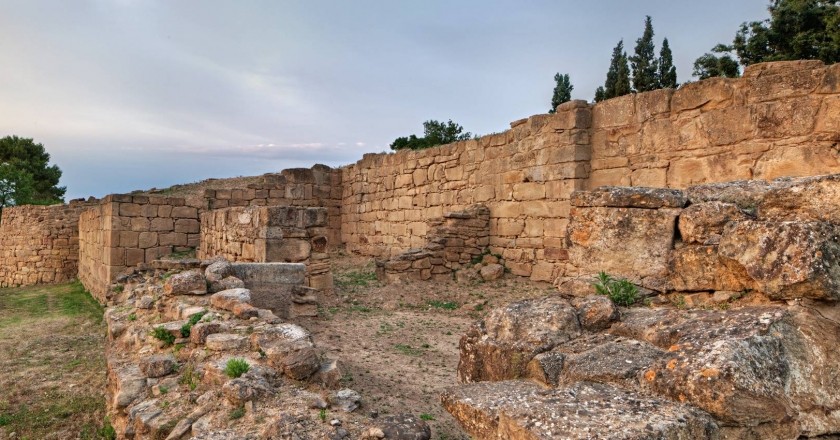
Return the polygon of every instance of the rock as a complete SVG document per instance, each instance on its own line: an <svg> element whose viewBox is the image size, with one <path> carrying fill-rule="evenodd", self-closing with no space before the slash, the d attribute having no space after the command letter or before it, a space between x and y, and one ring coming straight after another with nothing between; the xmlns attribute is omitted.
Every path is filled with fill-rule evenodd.
<svg viewBox="0 0 840 440"><path fill-rule="evenodd" d="M576 311L566 300L558 297L548 297L540 299L519 301L494 310L483 320L472 326L460 341L461 356L458 367L458 378L465 383L487 380L501 380L519 377L523 377L528 363L534 356L580 335L581 330Z"/></svg>
<svg viewBox="0 0 840 440"><path fill-rule="evenodd" d="M669 208L658 209L618 208L594 207L596 208L573 208L567 232L570 262L577 267L597 273L603 271L615 277L626 278L638 285L661 292L667 290L668 259L674 241L676 218L681 210Z"/></svg>
<svg viewBox="0 0 840 440"><path fill-rule="evenodd" d="M207 267L204 272L206 280L211 283L215 282L219 282L228 277L234 276L233 266L227 260L220 260L214 262Z"/></svg>
<svg viewBox="0 0 840 440"><path fill-rule="evenodd" d="M318 310L319 306L318 299L318 290L316 289L304 286L296 286L292 291L290 314L291 318L306 316L309 317L314 317L318 316Z"/></svg>
<svg viewBox="0 0 840 440"><path fill-rule="evenodd" d="M237 318L245 320L256 317L259 317L259 310L250 304L245 303L235 304L232 311Z"/></svg>
<svg viewBox="0 0 840 440"><path fill-rule="evenodd" d="M207 286L206 281L202 273L198 268L173 275L167 279L164 285L164 292L169 295L202 295L207 293Z"/></svg>
<svg viewBox="0 0 840 440"><path fill-rule="evenodd" d="M482 257L481 263L489 265L492 264L499 264L500 262L498 257L494 255L490 254L487 254Z"/></svg>
<svg viewBox="0 0 840 440"><path fill-rule="evenodd" d="M772 299L811 298L833 300L840 299L840 234L840 227L826 223L812 222L771 222L745 221L730 224L725 228L719 249L720 255L740 264L755 283L755 288L765 293ZM722 288L718 290L738 290Z"/></svg>
<svg viewBox="0 0 840 440"><path fill-rule="evenodd" d="M269 364L281 370L288 376L297 380L303 380L312 376L321 366L321 361L315 348L308 331L294 324L281 324L252 334L251 339L251 346L256 349L261 350L266 354Z"/></svg>
<svg viewBox="0 0 840 440"><path fill-rule="evenodd" d="M326 409L329 405L326 401L321 394L304 391L300 391L299 395L305 403L308 408L313 409Z"/></svg>
<svg viewBox="0 0 840 440"><path fill-rule="evenodd" d="M668 260L670 288L677 291L699 291L724 290L741 291L752 287L754 282L746 272L742 266L725 258L720 258L717 246L693 245L680 247L672 251Z"/></svg>
<svg viewBox="0 0 840 440"><path fill-rule="evenodd" d="M208 350L219 351L230 351L241 350L247 347L247 337L235 334L221 333L214 333L206 336L205 345Z"/></svg>
<svg viewBox="0 0 840 440"><path fill-rule="evenodd" d="M481 268L479 272L481 277L485 281L490 281L495 280L501 278L504 274L504 267L499 264L492 263L486 265Z"/></svg>
<svg viewBox="0 0 840 440"><path fill-rule="evenodd" d="M328 360L322 362L320 367L311 380L328 389L337 389L341 387L341 381L344 376L344 370L341 366L338 360Z"/></svg>
<svg viewBox="0 0 840 440"><path fill-rule="evenodd" d="M682 211L679 217L679 232L684 243L712 244L718 244L725 225L732 221L738 221L750 219L747 215L734 204L715 201L711 201L692 205Z"/></svg>
<svg viewBox="0 0 840 440"><path fill-rule="evenodd" d="M715 201L733 204L740 208L749 212L755 212L756 208L767 192L771 190L771 184L765 181L759 180L741 180L722 183L710 183L688 187L685 192L691 204L697 204Z"/></svg>
<svg viewBox="0 0 840 440"><path fill-rule="evenodd" d="M229 276L219 281L214 281L210 282L209 291L210 293L214 293L226 290L241 288L245 288L244 281L234 276Z"/></svg>
<svg viewBox="0 0 840 440"><path fill-rule="evenodd" d="M111 399L110 405L118 409L126 408L146 393L146 377L142 373L139 367L132 364L120 365L109 358L107 365L109 395Z"/></svg>
<svg viewBox="0 0 840 440"><path fill-rule="evenodd" d="M446 390L441 398L443 405L472 437L486 439L520 439L585 438L667 440L690 439L719 439L721 430L708 414L688 406L603 384L582 382L554 389L546 389L530 381L487 382L466 385Z"/></svg>
<svg viewBox="0 0 840 440"><path fill-rule="evenodd" d="M577 315L581 326L584 330L591 331L599 331L607 328L620 317L618 309L610 299L602 295L590 295L583 298L576 298L572 300L572 304L577 310Z"/></svg>
<svg viewBox="0 0 840 440"><path fill-rule="evenodd" d="M371 427L362 434L361 439L366 440L385 439L385 434L381 428L375 427Z"/></svg>
<svg viewBox="0 0 840 440"><path fill-rule="evenodd" d="M472 267L467 267L459 270L455 272L455 278L457 283L462 284L472 284L479 283L482 279L479 272L476 268Z"/></svg>
<svg viewBox="0 0 840 440"><path fill-rule="evenodd" d="M250 374L250 371L238 378L235 378L228 381L222 386L222 392L226 399L232 404L236 406L242 405L246 402L257 400L260 398L273 394L273 390L271 386L265 378L259 375Z"/></svg>
<svg viewBox="0 0 840 440"><path fill-rule="evenodd" d="M194 344L204 344L208 335L222 332L223 328L221 324L217 322L199 322L191 327L190 334L190 341Z"/></svg>
<svg viewBox="0 0 840 440"><path fill-rule="evenodd" d="M653 209L662 208L681 208L686 205L687 199L683 191L675 189L636 187L603 186L589 191L573 191L570 201L571 206L580 207L617 207Z"/></svg>
<svg viewBox="0 0 840 440"><path fill-rule="evenodd" d="M170 354L163 355L154 355L141 359L139 366L142 373L149 378L156 378L166 376L174 371L177 363L174 357Z"/></svg>
<svg viewBox="0 0 840 440"><path fill-rule="evenodd" d="M239 288L221 291L213 294L210 298L210 302L213 307L229 311L233 311L236 306L242 304L250 304L251 300L250 291L247 289Z"/></svg>
<svg viewBox="0 0 840 440"><path fill-rule="evenodd" d="M813 221L840 224L840 174L799 178L785 178L773 180L773 188L768 191L757 205L758 219L778 221Z"/></svg>
<svg viewBox="0 0 840 440"><path fill-rule="evenodd" d="M144 295L138 299L135 304L137 308L142 309L151 309L152 306L154 302L154 298L152 296L148 295Z"/></svg>
<svg viewBox="0 0 840 440"><path fill-rule="evenodd" d="M428 424L420 418L411 414L396 414L394 415L386 415L376 420L377 427L380 428L386 439L403 440L429 440L431 437L431 430Z"/></svg>
<svg viewBox="0 0 840 440"><path fill-rule="evenodd" d="M332 405L344 412L354 412L361 404L361 395L353 390L351 389L343 389L338 391L332 396L331 401Z"/></svg>

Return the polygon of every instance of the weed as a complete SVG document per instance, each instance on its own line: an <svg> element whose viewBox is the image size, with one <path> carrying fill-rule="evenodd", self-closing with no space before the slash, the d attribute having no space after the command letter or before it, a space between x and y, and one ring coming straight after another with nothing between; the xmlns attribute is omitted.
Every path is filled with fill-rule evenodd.
<svg viewBox="0 0 840 440"><path fill-rule="evenodd" d="M169 388L165 386L161 385L160 387L159 385L159 390L161 394L167 394L169 390Z"/></svg>
<svg viewBox="0 0 840 440"><path fill-rule="evenodd" d="M129 314L127 319L130 321L136 321L137 317L138 316L134 313L130 313L132 314Z"/></svg>
<svg viewBox="0 0 840 440"><path fill-rule="evenodd" d="M423 350L419 348L415 348L409 345L405 344L397 344L393 347L402 354L409 356L420 356L423 354Z"/></svg>
<svg viewBox="0 0 840 440"><path fill-rule="evenodd" d="M325 409L320 409L319 413L319 417L322 422L326 422L327 418L327 410Z"/></svg>
<svg viewBox="0 0 840 440"><path fill-rule="evenodd" d="M245 415L245 410L244 406L238 406L237 408L233 409L229 415L229 419L231 420L235 420L241 418Z"/></svg>
<svg viewBox="0 0 840 440"><path fill-rule="evenodd" d="M445 301L432 300L427 303L430 307L435 308L447 310L454 310L459 307L458 303L453 301L449 301L443 302Z"/></svg>
<svg viewBox="0 0 840 440"><path fill-rule="evenodd" d="M687 308L687 304L684 295L675 295L670 298L670 303L671 301L672 305L679 309L685 309Z"/></svg>
<svg viewBox="0 0 840 440"><path fill-rule="evenodd" d="M348 385L354 381L354 378L352 374L353 373L347 372L340 378L340 382L343 384Z"/></svg>
<svg viewBox="0 0 840 440"><path fill-rule="evenodd" d="M172 345L176 339L175 336L168 331L162 326L158 326L153 329L153 336L157 339L165 343L166 346Z"/></svg>
<svg viewBox="0 0 840 440"><path fill-rule="evenodd" d="M377 335L384 335L389 333L393 331L394 330L394 326L389 323L385 322L381 322L380 325L378 332L377 330Z"/></svg>
<svg viewBox="0 0 840 440"><path fill-rule="evenodd" d="M125 286L121 284L117 284L112 287L112 292L117 293L122 293L124 290Z"/></svg>
<svg viewBox="0 0 840 440"><path fill-rule="evenodd" d="M199 382L199 377L192 364L187 364L184 368L179 380L179 384L189 386L190 391L194 391L197 387Z"/></svg>
<svg viewBox="0 0 840 440"><path fill-rule="evenodd" d="M348 312L352 312L369 313L373 311L374 310L370 308L362 305L354 304L347 308Z"/></svg>
<svg viewBox="0 0 840 440"><path fill-rule="evenodd" d="M627 280L623 278L619 279L614 278L606 273L604 271L599 272L593 285L597 294L608 296L615 304L623 306L629 306L635 303L638 298L638 291L637 287Z"/></svg>
<svg viewBox="0 0 840 440"><path fill-rule="evenodd" d="M117 437L115 428L112 425L109 418L106 416L104 419L102 428L98 429L98 433L100 437L106 440L116 440Z"/></svg>
<svg viewBox="0 0 840 440"><path fill-rule="evenodd" d="M426 413L419 414L421 419L427 421L431 421L435 420L434 416L430 414Z"/></svg>
<svg viewBox="0 0 840 440"><path fill-rule="evenodd" d="M185 338L190 336L191 327L198 323L207 312L203 310L202 312L196 313L190 316L187 323L183 324L180 330L181 336Z"/></svg>
<svg viewBox="0 0 840 440"><path fill-rule="evenodd" d="M170 259L179 260L184 259L195 258L196 254L196 248L190 248L190 249L174 252L173 252L167 257Z"/></svg>
<svg viewBox="0 0 840 440"><path fill-rule="evenodd" d="M237 378L241 376L248 371L250 367L248 363L244 359L236 358L231 358L226 364L224 371L227 376L233 378Z"/></svg>

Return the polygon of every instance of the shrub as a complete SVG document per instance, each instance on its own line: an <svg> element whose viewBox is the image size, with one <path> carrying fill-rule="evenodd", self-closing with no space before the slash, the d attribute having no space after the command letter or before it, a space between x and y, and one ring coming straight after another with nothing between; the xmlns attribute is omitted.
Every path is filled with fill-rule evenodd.
<svg viewBox="0 0 840 440"><path fill-rule="evenodd" d="M175 340L175 336L168 331L162 326L159 326L154 328L153 332L153 336L157 339L163 341L167 346L173 344Z"/></svg>
<svg viewBox="0 0 840 440"><path fill-rule="evenodd" d="M244 359L236 358L231 358L227 363L224 371L226 375L232 378L237 378L241 376L249 370L249 365Z"/></svg>
<svg viewBox="0 0 840 440"><path fill-rule="evenodd" d="M629 306L635 303L638 298L638 290L636 286L624 278L618 279L614 278L606 273L602 271L595 277L596 281L593 284L597 294L604 295L610 298L613 303L623 306Z"/></svg>
<svg viewBox="0 0 840 440"><path fill-rule="evenodd" d="M196 313L190 316L188 322L183 325L180 330L182 337L186 338L190 336L192 326L198 323L207 312L203 310L203 312Z"/></svg>

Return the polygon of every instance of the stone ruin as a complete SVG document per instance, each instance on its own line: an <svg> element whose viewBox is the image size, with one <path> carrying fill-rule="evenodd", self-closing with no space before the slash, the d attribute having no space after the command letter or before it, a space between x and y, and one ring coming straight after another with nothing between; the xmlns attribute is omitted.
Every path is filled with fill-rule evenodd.
<svg viewBox="0 0 840 440"><path fill-rule="evenodd" d="M160 192L120 194L55 206L5 208L0 219L0 287L58 282L78 277L99 302L108 305L109 409L125 437L239 438L243 436L319 438L337 433L310 426L293 412L354 401L351 392L323 391L322 402L295 386L306 383L328 390L340 364L311 355L314 342L292 320L317 313L318 298L332 293L328 251L339 248L377 259L377 276L388 282L492 279L503 272L557 285L558 293L547 299L519 302L493 311L462 338L459 377L464 383L443 395L443 403L475 438L783 438L812 437L840 433L836 344L838 337L838 188L840 128L840 65L826 66L815 60L751 65L739 79L716 78L664 90L629 95L594 104L578 101L561 104L554 113L514 121L508 131L426 150L369 155L339 170L320 165L268 174L241 188L211 187L199 195L179 197ZM592 275L602 271L636 284L646 307L620 308L592 293ZM382 438L411 425L424 438L427 427L407 415L345 430L351 436ZM253 432L213 432L219 417L232 408L267 417ZM168 393L177 368L193 368L206 393ZM236 355L254 367L243 380L223 379L218 363ZM181 348L169 357L151 334L157 326ZM219 278L209 267L216 257L228 260L231 273ZM186 337L177 326L205 311ZM263 411L288 405L292 412L278 419ZM170 255L194 251L200 259L178 260Z"/></svg>
<svg viewBox="0 0 840 440"><path fill-rule="evenodd" d="M570 258L578 269L559 280L559 293L542 299L521 301L494 310L461 338L458 376L465 385L450 389L442 398L443 404L474 438L497 439L572 438L717 439L791 439L840 433L840 358L836 346L840 333L840 200L840 175L814 177L701 185L681 190L620 187L606 187L575 193L568 235ZM642 292L646 306L619 308L604 296L594 295L593 276L597 270L630 279Z"/></svg>

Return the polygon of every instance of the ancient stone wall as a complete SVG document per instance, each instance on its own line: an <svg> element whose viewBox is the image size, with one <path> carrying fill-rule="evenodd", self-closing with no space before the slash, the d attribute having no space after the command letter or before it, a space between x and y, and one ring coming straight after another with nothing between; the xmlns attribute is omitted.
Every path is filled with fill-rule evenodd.
<svg viewBox="0 0 840 440"><path fill-rule="evenodd" d="M0 219L0 274L0 287L6 287L61 282L74 279L77 275L79 246L78 235L78 222L81 212L96 202L73 201L66 205L8 207L3 209Z"/></svg>
<svg viewBox="0 0 840 440"><path fill-rule="evenodd" d="M343 168L342 239L350 251L385 258L425 245L429 231L425 221L479 202L490 208L490 251L503 255L512 273L548 282L565 272L568 258L565 240L570 208L569 196L573 191L612 184L682 188L692 184L747 179L826 174L840 171L837 153L840 128L840 66L824 66L816 60L753 65L741 79L713 79L685 85L677 90L661 90L617 98L592 105L578 100L560 105L554 115L538 115L512 123L509 131L427 150L367 155L354 165Z"/></svg>
<svg viewBox="0 0 840 440"><path fill-rule="evenodd" d="M330 246L337 246L340 242L341 214L340 210L341 198L341 170L328 167L324 165L316 165L311 168L286 169L277 174L265 174L260 181L241 189L207 189L204 195L209 209L216 209L241 206L284 206L323 207L327 209L329 229L326 234Z"/></svg>
<svg viewBox="0 0 840 440"><path fill-rule="evenodd" d="M329 227L327 209L283 206L237 207L213 210L201 214L201 232L200 245L197 256L203 259L223 257L231 261L242 262L277 262L304 263L306 267L306 286L319 289L332 289L332 279L329 267L329 257L327 252Z"/></svg>
<svg viewBox="0 0 840 440"><path fill-rule="evenodd" d="M103 303L107 301L108 292L112 278L110 267L105 264L106 240L110 243L114 241L112 232L106 233L106 221L110 222L112 218L103 216L103 207L99 204L83 212L80 216L78 225L79 233L79 253L78 278L97 300Z"/></svg>

